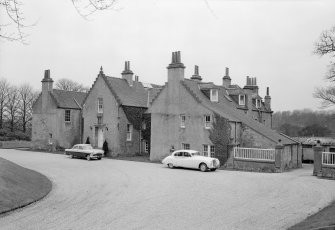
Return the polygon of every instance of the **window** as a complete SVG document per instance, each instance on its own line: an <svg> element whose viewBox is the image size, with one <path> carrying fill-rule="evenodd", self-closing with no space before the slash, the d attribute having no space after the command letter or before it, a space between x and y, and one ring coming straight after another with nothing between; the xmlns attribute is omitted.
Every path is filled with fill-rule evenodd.
<svg viewBox="0 0 335 230"><path fill-rule="evenodd" d="M131 141L132 139L132 129L133 129L132 125L128 124L127 125L127 141Z"/></svg>
<svg viewBox="0 0 335 230"><path fill-rule="evenodd" d="M215 156L215 147L216 146L212 145L210 147L210 156L213 157Z"/></svg>
<svg viewBox="0 0 335 230"><path fill-rule="evenodd" d="M184 157L191 157L190 153L186 152L184 152Z"/></svg>
<svg viewBox="0 0 335 230"><path fill-rule="evenodd" d="M218 90L216 89L211 89L210 92L210 100L214 102L218 102Z"/></svg>
<svg viewBox="0 0 335 230"><path fill-rule="evenodd" d="M103 122L103 119L100 115L98 118L97 116L98 122L98 123L100 126Z"/></svg>
<svg viewBox="0 0 335 230"><path fill-rule="evenodd" d="M245 105L245 95L239 95L239 105L243 105L241 106Z"/></svg>
<svg viewBox="0 0 335 230"><path fill-rule="evenodd" d="M203 145L203 156L208 156L208 145Z"/></svg>
<svg viewBox="0 0 335 230"><path fill-rule="evenodd" d="M261 106L261 100L257 99L256 100L256 108L260 108Z"/></svg>
<svg viewBox="0 0 335 230"><path fill-rule="evenodd" d="M182 143L182 149L187 150L191 149L190 148L190 144L184 143Z"/></svg>
<svg viewBox="0 0 335 230"><path fill-rule="evenodd" d="M103 98L98 98L98 113L103 113Z"/></svg>
<svg viewBox="0 0 335 230"><path fill-rule="evenodd" d="M65 122L70 122L71 120L71 110L65 110Z"/></svg>
<svg viewBox="0 0 335 230"><path fill-rule="evenodd" d="M206 129L210 129L211 127L211 116L209 115L205 115L204 120L205 118L205 127Z"/></svg>
<svg viewBox="0 0 335 230"><path fill-rule="evenodd" d="M180 115L180 123L181 121L180 126L181 128L185 128L186 118L186 116L184 115Z"/></svg>
<svg viewBox="0 0 335 230"><path fill-rule="evenodd" d="M203 156L212 157L216 156L215 155L215 146L213 145L203 145Z"/></svg>

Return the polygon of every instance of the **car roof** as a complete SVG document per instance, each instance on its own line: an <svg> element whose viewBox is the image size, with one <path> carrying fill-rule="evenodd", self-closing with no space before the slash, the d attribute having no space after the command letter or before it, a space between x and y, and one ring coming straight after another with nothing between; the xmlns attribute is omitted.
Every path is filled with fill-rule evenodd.
<svg viewBox="0 0 335 230"><path fill-rule="evenodd" d="M182 152L188 152L191 153L198 152L200 151L192 150L177 150L173 153Z"/></svg>
<svg viewBox="0 0 335 230"><path fill-rule="evenodd" d="M76 146L92 146L89 144L75 144L77 145L73 145Z"/></svg>

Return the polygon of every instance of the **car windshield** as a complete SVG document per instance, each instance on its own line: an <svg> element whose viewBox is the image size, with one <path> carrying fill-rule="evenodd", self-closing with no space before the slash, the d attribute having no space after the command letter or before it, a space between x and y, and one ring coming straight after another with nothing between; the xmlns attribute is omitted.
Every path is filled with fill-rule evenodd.
<svg viewBox="0 0 335 230"><path fill-rule="evenodd" d="M82 149L87 150L93 149L92 146L88 145L89 146L82 146Z"/></svg>
<svg viewBox="0 0 335 230"><path fill-rule="evenodd" d="M192 152L191 155L194 156L200 156L201 155L200 152Z"/></svg>

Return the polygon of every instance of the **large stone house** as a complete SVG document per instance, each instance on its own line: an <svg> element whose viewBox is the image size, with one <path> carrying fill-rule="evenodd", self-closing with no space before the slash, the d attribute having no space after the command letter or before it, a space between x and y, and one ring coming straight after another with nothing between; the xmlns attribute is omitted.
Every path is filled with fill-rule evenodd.
<svg viewBox="0 0 335 230"><path fill-rule="evenodd" d="M53 81L50 75L50 70L46 70L42 82L42 91L33 105L32 124L32 138L33 148L38 149L44 149L60 147L66 148L81 142L81 133L82 127L81 116L81 110L83 102L86 96L86 93L68 91L53 89Z"/></svg>
<svg viewBox="0 0 335 230"><path fill-rule="evenodd" d="M180 52L174 52L172 56L172 62L168 67L168 82L163 86L140 82L138 77L130 70L130 63L126 62L121 78L106 76L101 68L90 90L86 93L80 93L53 89L53 81L50 77L50 70L46 71L42 83L42 92L33 106L33 129L32 138L35 148L49 148L51 143L52 147L67 148L74 144L88 142L97 148L101 148L106 140L111 154L133 155L139 153L150 153L150 159L154 161L160 160L174 149L197 149L207 156L216 156L227 152L227 146L232 144L244 147L273 148L280 141L297 159L297 142L272 130L272 120L271 99L268 88L264 99L258 93L257 79L247 77L247 83L243 88L232 84L228 67L220 85L203 81L196 65L194 75L189 79L185 78L184 73L185 66L181 61Z"/></svg>
<svg viewBox="0 0 335 230"><path fill-rule="evenodd" d="M226 70L226 75L223 79L223 85L216 85L210 82L203 82L199 74L198 67L195 68L195 74L189 79L184 78L184 71L185 67L180 58L180 52L174 52L172 55L172 63L167 67L168 71L167 76L168 80L164 87L153 101L147 113L151 114L151 146L150 159L154 161L160 160L168 154L174 149L195 149L200 151L207 156L217 156L216 149L216 145L213 141L213 135L218 132L222 135L226 135L225 145L232 144L245 147L272 148L278 144L279 140L292 151L297 151L297 143L291 139L278 133L271 129L272 112L270 105L270 97L268 91L264 103L258 93L258 89L254 78L247 78L247 84L242 90L240 87L229 84L230 78ZM215 126L220 118L227 122L225 130L216 130L221 128Z"/></svg>

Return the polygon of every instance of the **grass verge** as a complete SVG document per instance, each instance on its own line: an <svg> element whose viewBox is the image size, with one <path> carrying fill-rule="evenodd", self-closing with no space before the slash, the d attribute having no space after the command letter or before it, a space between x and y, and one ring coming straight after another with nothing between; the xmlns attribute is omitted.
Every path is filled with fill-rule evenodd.
<svg viewBox="0 0 335 230"><path fill-rule="evenodd" d="M10 211L23 207L43 198L45 196L50 192L52 188L52 184L50 180L45 176L39 173L29 169L24 168L9 161L2 158L0 158L0 215Z"/></svg>
<svg viewBox="0 0 335 230"><path fill-rule="evenodd" d="M334 230L335 228L335 201L329 205L318 212L306 218L306 219L299 223L289 228L289 230L295 230L316 229L321 229Z"/></svg>

